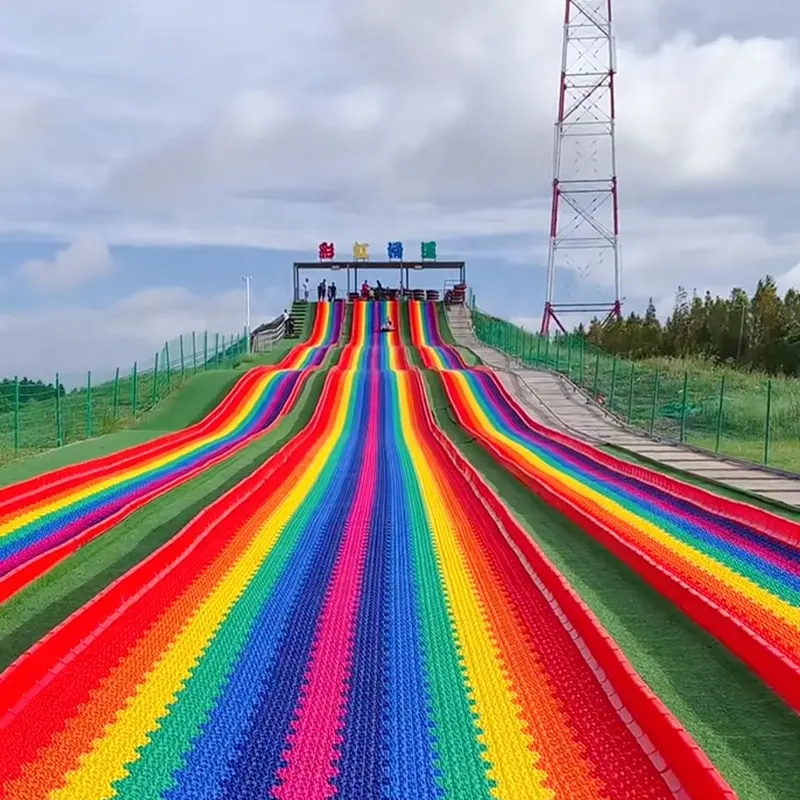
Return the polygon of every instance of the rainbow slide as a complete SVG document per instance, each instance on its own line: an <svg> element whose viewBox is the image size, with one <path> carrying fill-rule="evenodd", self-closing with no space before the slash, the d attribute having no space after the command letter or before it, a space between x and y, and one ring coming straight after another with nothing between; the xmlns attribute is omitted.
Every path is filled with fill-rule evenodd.
<svg viewBox="0 0 800 800"><path fill-rule="evenodd" d="M319 403L306 429L156 551L94 597L0 674L0 795L5 799L210 798L403 798L626 800L734 797L714 768L635 673L603 629L497 498L434 423L419 370L413 369L397 332L380 333L383 320L400 318L398 304L355 303L350 341L327 376ZM427 309L411 307L411 319L425 320Z"/></svg>
<svg viewBox="0 0 800 800"><path fill-rule="evenodd" d="M340 340L345 304L321 305L308 342L293 349L278 366L252 369L240 379L222 403L201 422L182 431L109 456L39 476L19 484L0 489L0 604L73 552L104 533L138 509L217 463L225 461L270 429L295 402L310 371L322 364L330 348Z"/></svg>
<svg viewBox="0 0 800 800"><path fill-rule="evenodd" d="M733 651L797 711L800 706L800 526L752 506L719 497L640 467L631 465L572 438L543 427L527 418L490 371L443 372L442 379L459 423L527 486L598 539Z"/></svg>
<svg viewBox="0 0 800 800"><path fill-rule="evenodd" d="M442 342L433 307L409 309L412 344L423 353L424 365L439 371L456 420L504 466L543 499L590 533L743 660L796 711L800 711L800 524L746 504L723 498L653 471L624 462L586 444L530 420L510 396L490 370L465 368L457 353Z"/></svg>

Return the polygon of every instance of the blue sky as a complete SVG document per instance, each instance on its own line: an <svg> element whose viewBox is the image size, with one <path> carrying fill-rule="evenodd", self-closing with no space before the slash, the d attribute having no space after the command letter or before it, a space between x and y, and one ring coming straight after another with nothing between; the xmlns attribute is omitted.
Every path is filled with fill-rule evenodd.
<svg viewBox="0 0 800 800"><path fill-rule="evenodd" d="M317 242L333 239L342 252L361 239L381 253L388 240L401 239L413 251L423 239L437 239L441 257L465 258L471 283L485 309L535 327L541 314L562 0L406 0L273 0L267 6L260 0L106 0L39 0L0 7L0 335L13 345L0 348L0 374L43 375L109 370L151 353L163 340L194 329L233 331L243 324L243 273L254 275L253 317L270 318L289 302L292 260L315 258ZM800 9L784 2L616 0L619 158L624 292L628 308L642 309L651 295L666 313L677 284L726 293L735 284L750 286L767 270L789 285L800 283L797 186L800 182ZM611 271L597 268L586 278L564 272L565 299L595 299L610 292Z"/></svg>

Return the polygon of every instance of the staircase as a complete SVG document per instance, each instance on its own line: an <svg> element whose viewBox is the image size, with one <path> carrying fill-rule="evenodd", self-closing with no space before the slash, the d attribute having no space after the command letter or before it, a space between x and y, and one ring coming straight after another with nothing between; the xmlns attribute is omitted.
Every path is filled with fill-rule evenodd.
<svg viewBox="0 0 800 800"><path fill-rule="evenodd" d="M290 314L293 324L293 330L291 335L285 334L284 338L289 339L296 339L305 338L306 322L310 303L301 300L293 302Z"/></svg>

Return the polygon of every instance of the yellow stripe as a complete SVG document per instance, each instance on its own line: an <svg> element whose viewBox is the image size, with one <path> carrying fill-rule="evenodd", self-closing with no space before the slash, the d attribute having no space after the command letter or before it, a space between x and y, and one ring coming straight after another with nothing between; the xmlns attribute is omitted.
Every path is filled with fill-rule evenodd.
<svg viewBox="0 0 800 800"><path fill-rule="evenodd" d="M35 508L0 525L0 538L22 527L66 506L79 502L108 488L138 477L150 471L154 471L228 435L239 426L252 410L270 383L280 373L270 372L265 374L250 394L245 403L236 415L230 418L222 428L212 435L206 436L137 466L97 482L93 482L74 492L58 500Z"/></svg>
<svg viewBox="0 0 800 800"><path fill-rule="evenodd" d="M533 738L524 731L520 710L502 669L500 655L490 634L480 605L469 580L467 567L457 543L456 536L440 490L439 480L432 469L409 417L403 410L411 408L407 386L408 374L397 373L401 410L400 419L404 438L412 457L434 542L439 558L444 589L448 596L475 709L478 715L477 724L483 731L478 739L486 746L487 776L496 782L492 795L510 800L551 800L555 792L543 786L547 773L534 767L541 756L533 751Z"/></svg>
<svg viewBox="0 0 800 800"><path fill-rule="evenodd" d="M727 585L733 591L742 595L752 602L770 611L793 627L800 627L800 610L711 557L675 538L658 527L626 509L621 505L546 463L532 452L497 429L484 412L479 403L475 401L468 383L463 375L454 370L453 374L463 387L463 396L469 398L473 413L477 417L480 426L531 464L534 469L557 480L565 486L585 497L635 529L644 536L669 549L678 557Z"/></svg>
<svg viewBox="0 0 800 800"><path fill-rule="evenodd" d="M81 757L80 766L66 775L66 785L50 794L51 800L85 800L90 797L103 800L114 797L113 783L129 775L125 765L140 759L138 749L147 745L151 733L157 729L159 720L165 716L198 662L215 632L271 550L284 528L308 495L344 430L352 392L353 374L346 374L343 383L333 428L320 444L308 468L271 517L263 522L244 555L223 579L211 595L198 607L181 632L165 651L157 665L136 688L135 693L118 712L114 723L107 727L104 738L93 742L91 751Z"/></svg>

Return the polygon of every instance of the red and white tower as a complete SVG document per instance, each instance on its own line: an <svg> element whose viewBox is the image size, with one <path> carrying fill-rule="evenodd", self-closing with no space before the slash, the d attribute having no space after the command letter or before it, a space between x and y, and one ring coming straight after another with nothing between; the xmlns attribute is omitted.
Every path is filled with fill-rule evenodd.
<svg viewBox="0 0 800 800"><path fill-rule="evenodd" d="M621 316L621 268L618 237L619 232L615 130L615 50L612 26L611 0L565 0L565 12L558 114L555 128L553 189L545 303L541 333L547 336L552 321L565 332L560 316L569 313L604 313L606 321ZM613 273L613 297L604 295L594 302L558 302L556 275L566 269L571 270L584 280L591 278L601 286L607 286Z"/></svg>

